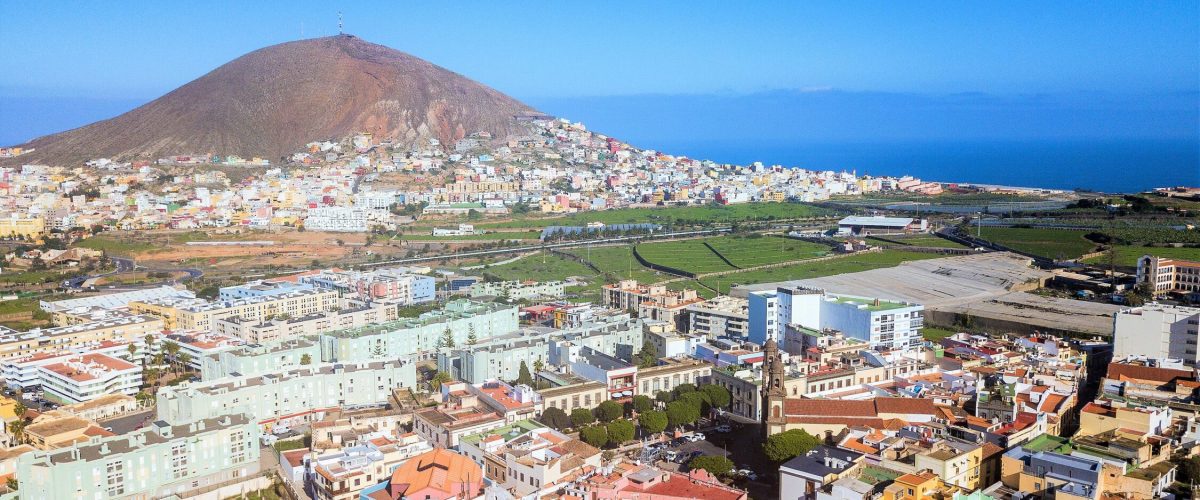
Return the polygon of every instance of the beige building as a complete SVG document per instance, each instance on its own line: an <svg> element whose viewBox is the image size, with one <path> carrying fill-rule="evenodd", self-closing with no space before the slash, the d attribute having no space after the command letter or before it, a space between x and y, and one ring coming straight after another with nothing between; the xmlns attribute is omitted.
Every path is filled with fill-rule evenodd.
<svg viewBox="0 0 1200 500"><path fill-rule="evenodd" d="M1142 283L1149 283L1155 296L1173 293L1188 294L1200 294L1200 262L1172 259L1145 255L1138 260L1137 273L1137 282Z"/></svg>
<svg viewBox="0 0 1200 500"><path fill-rule="evenodd" d="M538 391L542 398L542 404L543 410L547 408L559 408L569 415L573 410L581 408L590 410L600 403L608 399L607 387L603 382L586 381Z"/></svg>
<svg viewBox="0 0 1200 500"><path fill-rule="evenodd" d="M647 368L639 368L637 372L637 380L640 385L638 394L654 397L660 391L670 391L683 384L692 384L697 386L711 382L713 368L712 364L689 358L668 358L660 360L660 365Z"/></svg>
<svg viewBox="0 0 1200 500"><path fill-rule="evenodd" d="M145 301L133 301L128 304L133 313L155 315L164 319L167 328L207 332L213 329L217 320L232 317L238 317L251 321L262 321L274 318L297 318L330 311L339 305L337 292L324 290L300 290L283 294L226 301L211 302L201 299L190 299L168 298Z"/></svg>
<svg viewBox="0 0 1200 500"><path fill-rule="evenodd" d="M623 280L617 283L605 285L602 290L605 307L637 312L639 319L665 321L674 325L677 330L684 331L688 329L686 312L689 306L703 302L695 290L670 290L664 285L639 285L636 280Z"/></svg>
<svg viewBox="0 0 1200 500"><path fill-rule="evenodd" d="M104 341L139 342L148 334L156 334L164 330L165 324L162 319L147 315L131 315L98 321L51 328L30 330L25 332L11 332L0 335L0 360L11 360L41 353L53 353L65 350L80 350Z"/></svg>

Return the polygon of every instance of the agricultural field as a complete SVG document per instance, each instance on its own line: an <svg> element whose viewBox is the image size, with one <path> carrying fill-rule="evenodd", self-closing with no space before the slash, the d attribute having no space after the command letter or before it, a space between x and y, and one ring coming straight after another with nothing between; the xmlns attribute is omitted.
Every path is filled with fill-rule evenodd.
<svg viewBox="0 0 1200 500"><path fill-rule="evenodd" d="M732 284L753 284L822 277L831 275L857 272L886 267L893 267L903 262L943 257L935 254L889 250L883 252L848 255L844 257L814 262L801 263L775 268L735 273L712 278L701 279L702 284L717 290L721 293L728 293Z"/></svg>
<svg viewBox="0 0 1200 500"><path fill-rule="evenodd" d="M540 232L526 231L512 231L508 232L489 232L482 234L478 234L454 236L435 236L431 234L423 233L407 233L397 236L392 239L415 241L488 241L511 240L538 240L540 237Z"/></svg>
<svg viewBox="0 0 1200 500"><path fill-rule="evenodd" d="M905 245L920 247L947 248L968 248L965 246L950 240L929 234L922 234L920 235L911 235L883 236L884 239L873 237L866 237L867 243L882 245L894 245L898 242Z"/></svg>
<svg viewBox="0 0 1200 500"><path fill-rule="evenodd" d="M494 276L502 280L528 280L532 279L542 281L564 280L570 276L592 277L596 274L592 269L582 264L556 254L546 252L527 256L511 263L487 267L481 270L482 274Z"/></svg>
<svg viewBox="0 0 1200 500"><path fill-rule="evenodd" d="M735 268L727 263L717 254L707 247L701 239L663 242L638 245L637 250L646 261L656 264L694 273L707 273L734 270Z"/></svg>
<svg viewBox="0 0 1200 500"><path fill-rule="evenodd" d="M1200 261L1200 248L1151 247L1117 245L1116 250L1116 265L1133 267L1137 265L1137 259L1144 255L1150 255L1167 258L1196 261ZM1087 259L1083 262L1088 264L1107 265L1108 261L1107 254Z"/></svg>
<svg viewBox="0 0 1200 500"><path fill-rule="evenodd" d="M125 256L151 251L158 246L149 242L107 235L97 235L79 241L76 246L97 250L110 254Z"/></svg>
<svg viewBox="0 0 1200 500"><path fill-rule="evenodd" d="M746 203L720 206L705 205L674 207L670 206L658 207L629 208L578 213L560 217L525 217L503 222L480 223L475 226L483 229L502 228L527 228L554 225L581 226L591 222L601 222L606 224L643 223L690 225L724 224L744 221L792 219L831 215L829 210L810 205L795 203Z"/></svg>
<svg viewBox="0 0 1200 500"><path fill-rule="evenodd" d="M736 266L743 269L753 267L790 261L802 260L829 255L833 251L830 246L811 242L779 237L752 236L725 236L706 240L710 246Z"/></svg>
<svg viewBox="0 0 1200 500"><path fill-rule="evenodd" d="M594 265L613 279L634 279L642 283L652 283L671 278L672 276L644 267L632 255L632 245L619 245L588 248L586 247L568 249L567 252L588 260Z"/></svg>
<svg viewBox="0 0 1200 500"><path fill-rule="evenodd" d="M983 227L981 233L982 239L1003 245L1018 250L1047 258L1064 260L1077 258L1092 251L1097 247L1096 243L1085 238L1086 231L1042 228Z"/></svg>

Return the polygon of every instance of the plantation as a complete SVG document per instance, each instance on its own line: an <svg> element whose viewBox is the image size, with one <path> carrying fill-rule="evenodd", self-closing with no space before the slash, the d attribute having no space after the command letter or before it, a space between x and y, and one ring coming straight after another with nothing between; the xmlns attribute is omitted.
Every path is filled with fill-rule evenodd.
<svg viewBox="0 0 1200 500"><path fill-rule="evenodd" d="M632 245L621 245L613 246L596 247L589 249L585 247L579 248L572 248L567 252L588 260L613 280L628 279L635 279L641 283L652 283L671 277L643 266L632 255Z"/></svg>
<svg viewBox="0 0 1200 500"><path fill-rule="evenodd" d="M579 276L589 277L596 274L593 270L582 264L556 254L547 253L528 256L511 263L488 267L482 270L482 274L492 276L501 280L523 280L534 279L542 281L564 280L568 277Z"/></svg>
<svg viewBox="0 0 1200 500"><path fill-rule="evenodd" d="M1118 245L1116 249L1116 265L1133 267L1137 265L1137 259L1144 255L1149 255L1167 258L1196 261L1200 261L1200 248L1149 247ZM1083 262L1090 264L1107 265L1108 261L1107 254L1087 259Z"/></svg>
<svg viewBox="0 0 1200 500"><path fill-rule="evenodd" d="M637 250L644 259L652 263L694 273L706 273L733 270L735 268L722 260L720 256L707 247L701 239L637 245Z"/></svg>
<svg viewBox="0 0 1200 500"><path fill-rule="evenodd" d="M1086 231L1044 228L1028 228L984 227L981 233L982 239L1024 252L1048 258L1061 260L1077 258L1094 250L1097 245L1085 238Z"/></svg>
<svg viewBox="0 0 1200 500"><path fill-rule="evenodd" d="M739 268L747 268L782 262L801 260L825 256L832 252L828 245L779 237L727 236L706 240L711 247Z"/></svg>

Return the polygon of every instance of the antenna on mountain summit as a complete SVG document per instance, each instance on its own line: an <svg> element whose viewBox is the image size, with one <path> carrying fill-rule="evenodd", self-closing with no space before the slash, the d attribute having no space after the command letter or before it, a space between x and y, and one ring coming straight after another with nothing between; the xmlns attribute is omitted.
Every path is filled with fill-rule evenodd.
<svg viewBox="0 0 1200 500"><path fill-rule="evenodd" d="M344 34L343 27L343 20L342 13L340 10L338 13L338 23L339 35Z"/></svg>

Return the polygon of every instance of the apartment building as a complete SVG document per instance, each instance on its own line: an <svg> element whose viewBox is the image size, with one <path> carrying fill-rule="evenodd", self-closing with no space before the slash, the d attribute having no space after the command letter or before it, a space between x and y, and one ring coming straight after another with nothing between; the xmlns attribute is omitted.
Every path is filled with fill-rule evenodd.
<svg viewBox="0 0 1200 500"><path fill-rule="evenodd" d="M132 312L157 316L165 320L167 328L174 330L180 329L207 332L212 330L216 320L235 316L249 320L264 320L277 317L300 317L329 311L339 306L338 295L335 291L313 289L293 291L277 295L260 296L234 300L209 302L201 299L187 299L165 298L130 302L129 307Z"/></svg>
<svg viewBox="0 0 1200 500"><path fill-rule="evenodd" d="M586 379L605 384L607 391L607 399L621 401L628 400L637 392L637 375L638 369L636 365L608 355L589 347L584 347L569 355L565 361L572 373Z"/></svg>
<svg viewBox="0 0 1200 500"><path fill-rule="evenodd" d="M827 293L822 290L799 287L780 287L775 290L749 293L749 340L763 345L769 338L783 344L785 328L791 325L816 330L835 330L843 332L847 336L868 342L870 348L907 349L920 345L922 341L919 331L923 324L923 306L910 303Z"/></svg>
<svg viewBox="0 0 1200 500"><path fill-rule="evenodd" d="M473 298L488 297L505 297L511 300L523 300L554 299L561 298L564 294L564 283L560 281L548 281L544 282L532 281L502 281L498 282L481 282L473 284L470 288L469 296Z"/></svg>
<svg viewBox="0 0 1200 500"><path fill-rule="evenodd" d="M61 362L69 358L85 354L101 354L131 362L140 365L147 354L142 342L124 342L102 341L89 349L83 350L73 350L65 349L53 352L40 353L24 357L0 361L0 375L4 380L4 384L12 389L26 389L39 386L43 384L39 367ZM130 344L134 346L135 351L132 356L129 351Z"/></svg>
<svg viewBox="0 0 1200 500"><path fill-rule="evenodd" d="M221 335L188 331L168 334L162 337L162 347L165 349L169 342L179 347L175 359L181 361L189 368L195 370L203 370L205 359L221 352L233 349L245 343L240 339Z"/></svg>
<svg viewBox="0 0 1200 500"><path fill-rule="evenodd" d="M366 232L369 228L369 211L361 208L331 206L333 207L318 207L308 209L306 217L303 224L305 229L312 231L343 232Z"/></svg>
<svg viewBox="0 0 1200 500"><path fill-rule="evenodd" d="M210 381L192 382L160 388L157 394L157 417L167 422L183 422L237 412L249 414L258 424L268 425L283 424L289 425L312 421L331 409L385 404L393 388L416 388L415 364L404 359L352 364L325 364L300 367L253 376L229 377Z"/></svg>
<svg viewBox="0 0 1200 500"><path fill-rule="evenodd" d="M413 414L413 431L431 443L436 448L457 448L461 439L466 436L492 430L506 425L506 417L497 413L480 401L477 395L464 389L449 391L443 386L443 404L419 410Z"/></svg>
<svg viewBox="0 0 1200 500"><path fill-rule="evenodd" d="M571 477L586 467L597 468L601 465L601 450L552 429L542 426L531 420L523 420L501 428L465 437L460 442L459 448L461 452L483 466L486 477L501 486L516 498L541 497L554 494Z"/></svg>
<svg viewBox="0 0 1200 500"><path fill-rule="evenodd" d="M693 304L686 307L686 312L689 318L687 332L696 335L709 338L744 338L748 335L749 321L749 303L747 299L728 296L719 296L697 304Z"/></svg>
<svg viewBox="0 0 1200 500"><path fill-rule="evenodd" d="M41 386L47 397L65 404L73 404L86 402L108 394L121 394L132 395L137 393L141 384L142 374L141 366L121 359L101 354L86 354L72 357L38 367Z"/></svg>
<svg viewBox="0 0 1200 500"><path fill-rule="evenodd" d="M233 316L213 320L213 333L239 338L248 343L258 344L304 336L316 335L343 329L359 328L364 326L397 320L396 307L389 305L366 305L296 317L261 319L245 319L239 316Z"/></svg>
<svg viewBox="0 0 1200 500"><path fill-rule="evenodd" d="M430 446L418 436L409 434L397 440L384 436L374 436L355 444L313 457L309 462L309 479L316 500L357 500L364 489L371 487L390 478L392 471L411 458L430 450Z"/></svg>
<svg viewBox="0 0 1200 500"><path fill-rule="evenodd" d="M1159 296L1174 293L1196 296L1200 296L1200 262L1173 259L1144 255L1138 261L1136 277L1139 283L1148 283L1155 296Z"/></svg>
<svg viewBox="0 0 1200 500"><path fill-rule="evenodd" d="M160 498L169 497L186 498L207 492L215 492L217 497L224 497L269 486L270 481L260 475L258 427L248 415L232 414L175 425L157 421L140 430L122 436L96 437L69 448L28 453L18 458L16 478L20 485L20 498Z"/></svg>
<svg viewBox="0 0 1200 500"><path fill-rule="evenodd" d="M677 330L686 331L688 326L686 311L689 306L704 302L697 294L695 290L670 290L664 285L641 285L635 280L623 280L617 283L605 285L602 289L604 307L629 311L636 311L640 319L664 321L674 325Z"/></svg>
<svg viewBox="0 0 1200 500"><path fill-rule="evenodd" d="M244 284L219 288L218 300L230 301L255 297L268 297L281 295L296 291L305 291L313 289L312 285L282 281L272 281L256 280Z"/></svg>
<svg viewBox="0 0 1200 500"><path fill-rule="evenodd" d="M4 215L0 215L0 238L24 238L31 241L39 239L46 234L48 229L45 220L39 216L30 216L23 214L14 213Z"/></svg>
<svg viewBox="0 0 1200 500"><path fill-rule="evenodd" d="M637 393L652 397L660 391L668 392L672 391L681 384L691 384L696 386L712 383L713 365L702 361L688 358L669 358L660 360L660 364L650 367L637 369L637 378L641 390Z"/></svg>
<svg viewBox="0 0 1200 500"><path fill-rule="evenodd" d="M160 333L164 328L164 320L148 315L132 315L99 321L58 327L33 329L23 332L8 331L0 334L0 360L12 360L44 353L58 353L64 350L73 350L84 351L95 347L106 341L117 342L141 342L146 335Z"/></svg>
<svg viewBox="0 0 1200 500"><path fill-rule="evenodd" d="M200 358L200 372L203 380L208 381L235 376L255 376L306 365L313 365L322 363L320 347L315 338L295 338L287 340L275 341L262 344L246 344L223 350Z"/></svg>
<svg viewBox="0 0 1200 500"><path fill-rule="evenodd" d="M450 332L455 346L467 345L472 332L478 342L495 336L515 332L518 328L517 308L493 303L483 303L461 300L448 303L441 309L425 313L416 318L403 318L386 323L336 331L321 335L322 359L329 361L352 362L373 359L392 359L401 358L432 359L439 348L446 331Z"/></svg>
<svg viewBox="0 0 1200 500"><path fill-rule="evenodd" d="M1179 360L1189 367L1195 367L1200 357L1197 353L1198 330L1200 330L1200 308L1150 303L1143 306L1121 310L1114 315L1114 359L1122 359L1136 357L1161 360Z"/></svg>
<svg viewBox="0 0 1200 500"><path fill-rule="evenodd" d="M542 408L557 408L569 415L574 410L579 408L590 410L600 403L608 399L607 386L603 383L589 380L569 374L564 375L548 373L542 373L537 375L540 382L553 386L549 388L538 389L538 394L542 397Z"/></svg>
<svg viewBox="0 0 1200 500"><path fill-rule="evenodd" d="M139 300L144 301L167 297L188 298L195 298L194 293L185 289L181 289L166 285L156 287L125 292L109 293L99 295L54 301L41 301L38 306L44 311L51 313L55 318L55 325L62 326L73 323L60 322L57 318L58 313L75 310L90 310L94 308L113 310L126 308L129 302Z"/></svg>
<svg viewBox="0 0 1200 500"><path fill-rule="evenodd" d="M367 302L381 302L399 305L408 305L428 302L435 299L436 283L433 277L413 273L407 267L366 271L324 270L318 273L301 276L299 281L320 289L337 291L341 296Z"/></svg>

